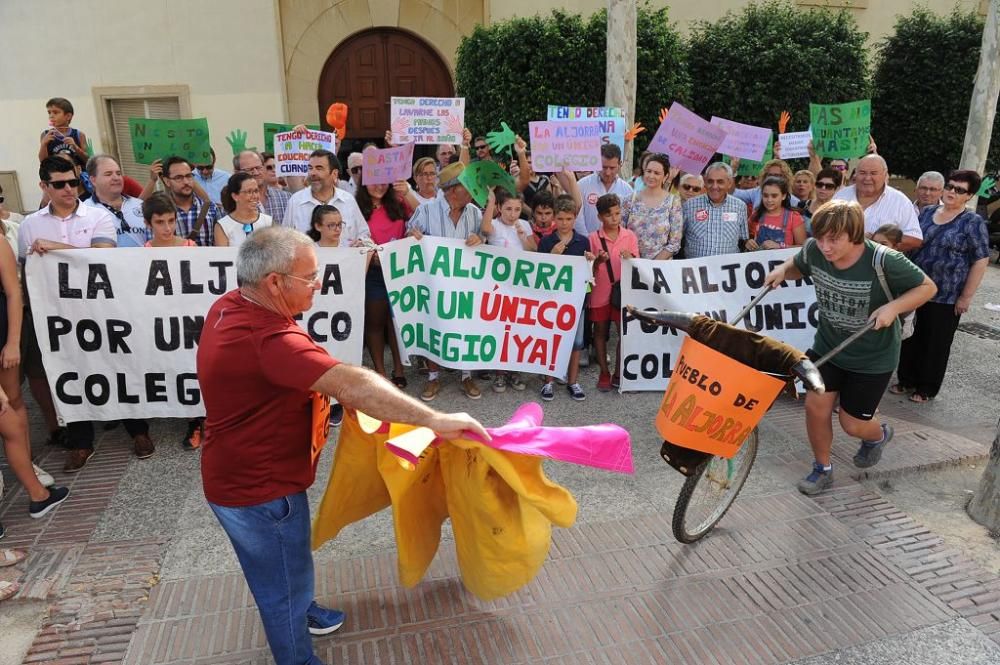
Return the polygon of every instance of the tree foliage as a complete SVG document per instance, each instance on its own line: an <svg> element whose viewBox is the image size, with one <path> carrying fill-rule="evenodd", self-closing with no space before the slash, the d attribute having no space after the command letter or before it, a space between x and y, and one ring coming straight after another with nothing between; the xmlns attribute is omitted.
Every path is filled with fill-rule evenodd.
<svg viewBox="0 0 1000 665"><path fill-rule="evenodd" d="M770 0L759 4L751 3L738 12L730 12L715 22L698 22L693 27L689 42L689 70L692 81L693 110L706 118L715 115L749 124L777 129L778 118L782 110L790 111L791 119L787 131L805 131L809 124L809 103L840 103L868 97L867 34L861 31L847 10L833 12L823 9L802 10L785 1Z"/></svg>
<svg viewBox="0 0 1000 665"><path fill-rule="evenodd" d="M880 44L873 82L875 93L873 100L873 132L881 153L886 159L892 172L914 178L929 170L946 172L958 167L961 157L970 102L979 60L984 20L974 12L965 13L956 11L947 16L938 16L922 8L897 19L894 32ZM1000 163L1000 114L997 115L986 168L995 169Z"/></svg>
<svg viewBox="0 0 1000 665"><path fill-rule="evenodd" d="M607 39L606 9L587 18L557 10L548 15L513 19L475 28L472 34L463 39L457 51L456 80L458 93L466 98L466 123L475 135L498 129L504 120L518 133L527 137L528 121L545 119L548 105L604 106ZM674 99L688 99L690 85L685 64L685 49L679 34L669 22L666 9L651 10L642 6L637 15L637 59L638 71L635 119L649 129L636 140L636 149L643 149L657 126L659 109Z"/></svg>

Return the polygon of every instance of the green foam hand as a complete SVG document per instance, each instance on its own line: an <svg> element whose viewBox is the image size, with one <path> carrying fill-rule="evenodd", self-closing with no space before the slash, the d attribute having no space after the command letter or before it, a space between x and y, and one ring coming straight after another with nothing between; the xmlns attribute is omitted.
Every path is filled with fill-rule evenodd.
<svg viewBox="0 0 1000 665"><path fill-rule="evenodd" d="M93 157L95 153L94 152L94 148L92 139L88 138L86 142L86 146L85 147L86 153L89 157Z"/></svg>
<svg viewBox="0 0 1000 665"><path fill-rule="evenodd" d="M976 193L976 197L989 197L991 192L996 184L996 179L988 176L983 178L980 189Z"/></svg>
<svg viewBox="0 0 1000 665"><path fill-rule="evenodd" d="M237 129L231 132L226 138L227 143L231 146L234 158L241 152L248 149L246 145L247 137L247 132L243 130Z"/></svg>
<svg viewBox="0 0 1000 665"><path fill-rule="evenodd" d="M513 195L517 194L515 181L506 171L495 162L488 160L481 160L469 164L458 177L459 181L469 192L478 205L485 206L488 199L489 191L492 187L501 186Z"/></svg>
<svg viewBox="0 0 1000 665"><path fill-rule="evenodd" d="M487 133L486 141L492 152L497 154L506 149L509 155L513 158L512 148L516 139L516 135L506 122L501 122L502 131L492 131Z"/></svg>

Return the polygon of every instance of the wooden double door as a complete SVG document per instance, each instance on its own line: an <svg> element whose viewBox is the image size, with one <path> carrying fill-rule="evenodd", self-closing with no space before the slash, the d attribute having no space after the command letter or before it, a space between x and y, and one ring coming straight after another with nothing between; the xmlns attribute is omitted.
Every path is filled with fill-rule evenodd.
<svg viewBox="0 0 1000 665"><path fill-rule="evenodd" d="M372 29L353 35L337 46L325 63L320 79L318 94L319 113L324 129L328 129L325 120L326 110L332 103L342 102L348 105L347 138L351 143L372 139L380 144L389 125L390 98L396 96L454 97L454 87L450 71L438 54L421 39L405 31L393 29Z"/></svg>

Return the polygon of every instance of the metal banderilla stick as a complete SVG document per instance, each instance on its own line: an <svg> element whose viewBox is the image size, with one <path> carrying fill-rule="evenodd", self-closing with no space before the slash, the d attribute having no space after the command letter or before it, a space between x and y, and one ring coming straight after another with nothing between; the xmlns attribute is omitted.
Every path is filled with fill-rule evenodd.
<svg viewBox="0 0 1000 665"><path fill-rule="evenodd" d="M729 323L731 325L737 325L748 313L756 305L768 294L775 288L771 285L767 285L752 299L750 303L745 306Z"/></svg>

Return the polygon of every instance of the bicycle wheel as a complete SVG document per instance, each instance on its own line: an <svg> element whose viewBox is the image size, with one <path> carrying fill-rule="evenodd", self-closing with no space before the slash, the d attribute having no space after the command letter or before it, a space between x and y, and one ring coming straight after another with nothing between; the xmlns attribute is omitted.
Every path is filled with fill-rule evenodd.
<svg viewBox="0 0 1000 665"><path fill-rule="evenodd" d="M755 427L734 457L730 459L714 456L703 462L691 476L687 478L680 492L673 512L672 531L677 540L684 543L693 543L708 534L726 513L740 492L753 466L758 448L758 432Z"/></svg>

